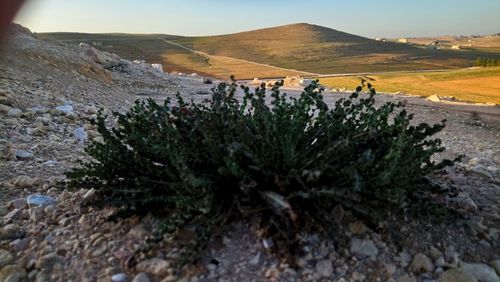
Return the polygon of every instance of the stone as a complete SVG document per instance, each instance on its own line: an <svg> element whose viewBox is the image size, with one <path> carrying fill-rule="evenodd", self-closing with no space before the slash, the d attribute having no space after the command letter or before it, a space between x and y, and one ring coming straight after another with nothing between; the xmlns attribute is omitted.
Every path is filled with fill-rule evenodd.
<svg viewBox="0 0 500 282"><path fill-rule="evenodd" d="M396 273L396 265L392 264L384 264L385 269L388 276L391 277Z"/></svg>
<svg viewBox="0 0 500 282"><path fill-rule="evenodd" d="M88 139L88 135L84 128L83 127L79 127L74 129L73 134L76 139L80 141L86 141Z"/></svg>
<svg viewBox="0 0 500 282"><path fill-rule="evenodd" d="M20 238L25 234L24 230L20 228L21 227L17 224L8 224L1 228L0 231L0 240L13 240L19 238Z"/></svg>
<svg viewBox="0 0 500 282"><path fill-rule="evenodd" d="M354 238L351 240L351 244L350 251L355 254L359 256L377 257L379 251L378 250L373 241L368 239L360 239Z"/></svg>
<svg viewBox="0 0 500 282"><path fill-rule="evenodd" d="M59 255L55 252L51 252L39 258L35 263L35 268L40 269L44 269L51 268L56 265L64 266L65 258Z"/></svg>
<svg viewBox="0 0 500 282"><path fill-rule="evenodd" d="M44 219L45 218L45 214L43 208L41 207L33 207L28 210L29 216L31 221L34 222L38 222Z"/></svg>
<svg viewBox="0 0 500 282"><path fill-rule="evenodd" d="M149 278L146 273L140 272L142 273L137 274L132 281L133 282L151 282Z"/></svg>
<svg viewBox="0 0 500 282"><path fill-rule="evenodd" d="M43 207L51 205L55 205L57 202L55 199L49 196L39 194L35 194L27 197L27 203L30 208L37 207Z"/></svg>
<svg viewBox="0 0 500 282"><path fill-rule="evenodd" d="M438 280L438 282L478 282L478 281L475 277L470 274L458 269L452 268L442 273Z"/></svg>
<svg viewBox="0 0 500 282"><path fill-rule="evenodd" d="M460 268L463 272L471 274L473 277L482 282L500 282L500 279L493 268L485 264L477 263L462 263L460 267Z"/></svg>
<svg viewBox="0 0 500 282"><path fill-rule="evenodd" d="M14 260L14 256L8 251L6 250L0 249L0 269L7 265L11 264Z"/></svg>
<svg viewBox="0 0 500 282"><path fill-rule="evenodd" d="M330 277L333 273L334 269L333 268L332 262L329 260L321 260L317 262L315 268L316 272L323 277Z"/></svg>
<svg viewBox="0 0 500 282"><path fill-rule="evenodd" d="M127 280L127 275L124 273L120 273L112 275L111 280L113 282L126 282Z"/></svg>
<svg viewBox="0 0 500 282"><path fill-rule="evenodd" d="M259 264L260 262L261 257L261 253L259 251L249 262L249 264L255 266Z"/></svg>
<svg viewBox="0 0 500 282"><path fill-rule="evenodd" d="M25 280L26 278L26 274L25 270L22 269L16 265L8 265L4 267L3 267L0 272L0 281L7 282L20 282Z"/></svg>
<svg viewBox="0 0 500 282"><path fill-rule="evenodd" d="M397 279L397 282L418 282L418 281L415 277L408 274L406 274L402 276Z"/></svg>
<svg viewBox="0 0 500 282"><path fill-rule="evenodd" d="M73 106L69 105L64 105L62 106L57 106L56 109L57 110L65 114L69 114L73 112Z"/></svg>
<svg viewBox="0 0 500 282"><path fill-rule="evenodd" d="M265 239L263 240L262 241L263 247L267 249L268 249L272 248L274 244L272 240L273 239Z"/></svg>
<svg viewBox="0 0 500 282"><path fill-rule="evenodd" d="M38 184L38 180L25 175L20 175L22 176L18 176L12 180L11 181L14 186L20 188L30 188L36 184Z"/></svg>
<svg viewBox="0 0 500 282"><path fill-rule="evenodd" d="M2 104L0 104L0 113L5 113L9 112L12 108L10 106Z"/></svg>
<svg viewBox="0 0 500 282"><path fill-rule="evenodd" d="M436 266L441 267L445 266L446 263L443 257L439 257L435 262Z"/></svg>
<svg viewBox="0 0 500 282"><path fill-rule="evenodd" d="M352 234L356 235L360 235L366 232L367 231L367 227L361 222L357 222L349 224L349 230Z"/></svg>
<svg viewBox="0 0 500 282"><path fill-rule="evenodd" d="M433 246L431 246L429 250L429 251L431 258L436 260L437 259L443 255L441 251L435 247Z"/></svg>
<svg viewBox="0 0 500 282"><path fill-rule="evenodd" d="M427 97L427 100L434 102L440 102L441 100L441 98L437 95L433 94L435 95L431 95Z"/></svg>
<svg viewBox="0 0 500 282"><path fill-rule="evenodd" d="M9 125L16 126L20 125L20 123L17 119L11 118L6 118L4 121L5 125Z"/></svg>
<svg viewBox="0 0 500 282"><path fill-rule="evenodd" d="M366 275L363 274L359 272L356 271L352 273L352 279L355 281L364 281L366 279Z"/></svg>
<svg viewBox="0 0 500 282"><path fill-rule="evenodd" d="M162 276L166 275L169 271L170 264L166 261L158 258L154 258L143 261L136 265L136 270L140 272L145 272L158 276Z"/></svg>
<svg viewBox="0 0 500 282"><path fill-rule="evenodd" d="M84 113L87 114L97 114L99 110L97 107L93 106L85 106L83 110Z"/></svg>
<svg viewBox="0 0 500 282"><path fill-rule="evenodd" d="M139 223L129 230L131 231L128 232L128 236L139 239L143 239L142 240L151 235L151 232L146 227L143 223Z"/></svg>
<svg viewBox="0 0 500 282"><path fill-rule="evenodd" d="M17 118L21 117L23 113L22 110L21 110L17 108L10 108L12 109L8 110L6 115L9 117L16 118Z"/></svg>
<svg viewBox="0 0 500 282"><path fill-rule="evenodd" d="M37 117L35 118L35 122L38 122L44 125L49 125L51 120L50 117L46 116L40 116L42 117Z"/></svg>
<svg viewBox="0 0 500 282"><path fill-rule="evenodd" d="M433 264L430 258L428 258L425 254L419 253L417 254L416 254L410 266L411 270L417 273L422 272L432 272L434 268Z"/></svg>
<svg viewBox="0 0 500 282"><path fill-rule="evenodd" d="M499 276L500 274L500 258L499 260L495 260L490 262L490 266L496 271Z"/></svg>
<svg viewBox="0 0 500 282"><path fill-rule="evenodd" d="M17 220L22 218L23 212L22 214L22 210L18 209L14 209L6 215L4 217L4 222L6 223L10 223Z"/></svg>
<svg viewBox="0 0 500 282"><path fill-rule="evenodd" d="M33 153L31 153L25 150L20 150L16 149L15 151L14 149L14 156L19 160L25 160L32 159L34 157Z"/></svg>
<svg viewBox="0 0 500 282"><path fill-rule="evenodd" d="M16 239L9 244L10 248L17 252L20 252L28 248L30 243L30 239L28 238L25 238L21 239Z"/></svg>

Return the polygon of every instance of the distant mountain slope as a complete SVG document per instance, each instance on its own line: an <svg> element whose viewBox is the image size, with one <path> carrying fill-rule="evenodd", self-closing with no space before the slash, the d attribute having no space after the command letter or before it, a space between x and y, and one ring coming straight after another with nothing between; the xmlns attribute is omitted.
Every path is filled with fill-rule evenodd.
<svg viewBox="0 0 500 282"><path fill-rule="evenodd" d="M319 73L336 73L378 71L432 69L462 67L470 65L472 60L477 58L477 54L468 54L449 51L437 51L405 44L378 41L320 26L301 23L232 34L216 36L178 38L173 41L193 49L211 54L244 59L261 63L265 63L281 67Z"/></svg>
<svg viewBox="0 0 500 282"><path fill-rule="evenodd" d="M321 26L302 23L225 35L193 37L154 34L148 35L112 34L52 33L42 35L43 37L77 43L84 41L97 44L97 48L112 52L129 59L145 59L151 62L162 62L166 71L196 72L226 79L230 74L235 74L239 78L268 77L278 77L302 72L324 74L436 69L457 68L472 66L474 60L478 58L499 57L499 53L476 50L463 51L441 50L431 50L423 46L378 41Z"/></svg>

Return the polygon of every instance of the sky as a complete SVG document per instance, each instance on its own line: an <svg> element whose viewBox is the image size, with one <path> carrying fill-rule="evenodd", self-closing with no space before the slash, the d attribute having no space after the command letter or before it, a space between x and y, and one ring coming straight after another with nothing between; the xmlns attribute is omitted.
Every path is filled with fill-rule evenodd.
<svg viewBox="0 0 500 282"><path fill-rule="evenodd" d="M224 34L294 23L311 23L367 37L414 37L448 35L480 35L500 33L500 0L334 0L254 0L248 1L220 0L33 0L29 1L14 20L36 32L49 32L64 31L102 33L113 32L136 33L156 33L193 36Z"/></svg>

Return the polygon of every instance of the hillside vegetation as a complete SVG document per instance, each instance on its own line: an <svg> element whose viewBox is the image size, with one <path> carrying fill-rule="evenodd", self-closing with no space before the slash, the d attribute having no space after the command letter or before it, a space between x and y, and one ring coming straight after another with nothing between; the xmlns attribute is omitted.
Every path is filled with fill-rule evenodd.
<svg viewBox="0 0 500 282"><path fill-rule="evenodd" d="M283 77L291 73L287 70L272 68L277 67L313 73L324 74L368 72L435 69L458 68L472 66L478 57L487 58L499 57L496 53L475 51L429 50L425 48L390 42L382 42L320 26L308 24L293 24L283 26L225 35L197 37L187 37L167 35L91 34L65 33L56 33L42 34L43 38L57 39L76 44L82 41L91 42L97 41L103 44L97 48L116 53L124 58L133 59L143 58L151 62L162 62L166 71L195 72L228 79L228 74L233 74L240 79L259 77ZM264 64L268 66L257 65L250 62ZM183 47L167 43L166 40ZM230 59L241 59L236 61Z"/></svg>

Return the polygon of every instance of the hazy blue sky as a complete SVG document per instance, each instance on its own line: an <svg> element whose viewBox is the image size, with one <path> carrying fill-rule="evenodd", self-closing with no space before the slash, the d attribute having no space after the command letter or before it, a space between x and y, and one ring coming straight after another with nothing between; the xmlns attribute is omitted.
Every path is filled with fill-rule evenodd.
<svg viewBox="0 0 500 282"><path fill-rule="evenodd" d="M230 33L253 29L300 22L312 23L368 37L397 37L404 36L492 34L500 32L500 0L330 0L262 0L240 1L218 0L28 0L28 3L15 20L36 32L53 31L103 32L155 33L186 35L206 35Z"/></svg>

